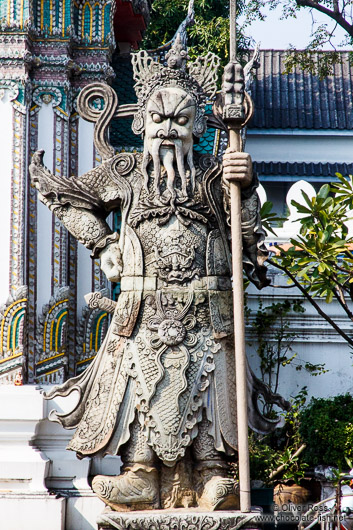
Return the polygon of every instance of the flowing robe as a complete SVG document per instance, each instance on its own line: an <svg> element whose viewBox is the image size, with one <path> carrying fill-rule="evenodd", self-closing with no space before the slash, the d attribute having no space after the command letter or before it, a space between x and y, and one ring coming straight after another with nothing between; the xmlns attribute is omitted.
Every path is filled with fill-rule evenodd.
<svg viewBox="0 0 353 530"><path fill-rule="evenodd" d="M118 239L105 222L105 217L116 208L120 208L122 219L119 242L123 260L121 290L107 335L96 357L86 371L49 392L47 397L64 396L77 389L80 395L77 406L68 414L53 413L52 418L67 428L77 428L68 447L80 456L91 456L98 453L117 454L121 446L129 440L131 423L137 416L148 443L165 465L175 465L198 434L198 425L204 413L210 422L209 432L218 451L229 452L237 449L235 372L231 278L231 259L229 249L229 227L227 223L227 195L222 187L222 166L216 157L195 154L196 182L194 193L188 185L188 197L169 197L162 173L160 198L145 190L141 170L141 154L119 154L77 179L58 179L40 164L32 164L31 173L43 201L58 216L73 235L97 255L107 243ZM266 285L264 236L259 217L259 202L254 185L243 193L242 214L244 249L244 266L249 278L259 286ZM265 385L256 379L248 368L249 426L258 432L268 432L275 423L261 416L257 406L258 393L283 405L279 396L270 395ZM149 166L150 182L154 179L153 169ZM181 186L177 175L176 190Z"/></svg>

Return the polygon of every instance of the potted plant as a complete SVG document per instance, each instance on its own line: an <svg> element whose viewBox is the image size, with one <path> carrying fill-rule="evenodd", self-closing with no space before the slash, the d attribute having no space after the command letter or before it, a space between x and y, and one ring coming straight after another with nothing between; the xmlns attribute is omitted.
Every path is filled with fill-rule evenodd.
<svg viewBox="0 0 353 530"><path fill-rule="evenodd" d="M310 497L310 492L303 482L307 465L303 458L304 451L306 446L301 437L299 429L299 421L300 409L306 397L305 389L293 400L291 410L284 415L284 426L269 435L261 436L251 432L249 439L250 469L253 483L252 498L252 503L268 508L273 502L278 505L290 503L303 504Z"/></svg>

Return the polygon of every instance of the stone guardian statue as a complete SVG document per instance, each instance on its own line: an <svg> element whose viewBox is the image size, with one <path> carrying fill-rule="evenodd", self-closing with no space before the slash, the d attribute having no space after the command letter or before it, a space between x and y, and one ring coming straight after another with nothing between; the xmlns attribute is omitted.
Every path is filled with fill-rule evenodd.
<svg viewBox="0 0 353 530"><path fill-rule="evenodd" d="M206 101L215 97L219 59L211 53L190 63L183 41L178 37L166 57L166 64L155 62L144 50L132 55L137 103L132 127L135 133L144 135L143 153L116 153L106 138L109 122L117 111L117 97L108 85L97 83L83 89L77 105L82 116L96 122L95 144L103 159L102 164L76 179L54 176L42 163L43 151L34 154L29 172L42 200L78 241L91 250L109 280L120 283L121 287L108 333L96 357L86 371L50 391L46 397L65 396L75 390L79 392L79 402L69 414L54 413L52 417L66 428L76 429L68 448L76 452L79 458L110 454L121 456L122 467L120 475L94 477L92 488L105 503L117 511L188 507L210 510L237 508L238 500L235 481L230 474L229 463L236 458L237 446L229 212L229 202L226 183L221 179L224 172L241 182L244 268L250 280L260 288L268 283L264 263L267 256L259 214L259 201L249 155L228 150L222 159L194 152L194 142L204 134L207 126ZM262 416L257 406L258 394L283 406L281 398L270 393L248 368L249 426L257 432L269 432L277 423ZM106 221L108 213L121 210L122 223L119 233L113 233ZM103 112L96 109L90 103L99 96L104 102Z"/></svg>

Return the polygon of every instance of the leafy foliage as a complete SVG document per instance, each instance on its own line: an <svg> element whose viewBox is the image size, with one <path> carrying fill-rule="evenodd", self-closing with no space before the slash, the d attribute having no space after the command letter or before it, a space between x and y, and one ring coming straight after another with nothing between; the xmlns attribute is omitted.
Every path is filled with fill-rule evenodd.
<svg viewBox="0 0 353 530"><path fill-rule="evenodd" d="M352 0L343 0L339 2L334 0L238 0L237 4L238 16L242 19L242 24L237 26L237 35L240 54L249 48L253 42L251 37L246 36L247 29L253 20L266 20L265 8L272 10L278 8L282 10L281 18L296 18L301 9L309 9L312 15L313 23L311 39L305 50L297 51L294 47L290 48L287 55L285 73L291 72L298 66L304 70L319 74L321 79L332 73L334 65L342 61L332 40L336 28L338 24L347 32L347 38L340 45L345 46L353 44L353 31ZM229 0L195 0L195 26L189 28L189 53L192 59L210 50L220 56L223 65L228 62L229 37ZM168 42L173 36L180 23L184 20L187 12L188 0L154 0L151 13L151 20L148 26L142 46L146 48L154 49ZM316 24L315 14L319 12L327 15L327 24ZM332 43L332 52L318 53L323 45L328 43Z"/></svg>
<svg viewBox="0 0 353 530"><path fill-rule="evenodd" d="M348 235L348 228L347 224L351 217L349 212L353 209L353 183L351 175L348 179L337 173L338 182L330 185L326 184L320 188L319 192L311 200L303 191L304 205L292 200L293 205L302 216L300 234L297 238L291 239L292 246L288 249L280 248L280 254L271 261L274 265L283 270L318 311L352 347L353 340L338 326L334 323L315 301L314 297L319 296L329 303L336 299L350 320L353 321L353 314L349 305L353 298L353 238Z"/></svg>
<svg viewBox="0 0 353 530"><path fill-rule="evenodd" d="M288 73L294 70L298 66L303 69L316 73L322 78L332 73L334 65L341 61L336 45L332 41L335 31L338 25L346 32L346 38L337 47L341 47L353 44L353 25L352 0L258 0L247 0L246 7L243 11L245 18L245 26L249 25L255 19L265 20L264 8L274 9L281 8L282 12L281 18L296 18L301 9L305 9L310 10L312 17L312 32L309 43L304 50L298 51L293 47L290 48L286 59L286 68L284 73ZM327 23L321 24L316 23L315 16L318 12L327 16ZM331 45L332 51L320 54L316 53L327 43Z"/></svg>
<svg viewBox="0 0 353 530"><path fill-rule="evenodd" d="M307 464L314 466L320 464L337 467L341 469L347 468L347 459L352 459L353 455L353 396L347 394L345 395L339 395L329 399L313 398L305 409L300 414L300 433L307 446L304 457Z"/></svg>
<svg viewBox="0 0 353 530"><path fill-rule="evenodd" d="M199 55L205 55L206 51L211 51L219 56L224 64L228 63L229 47L229 0L195 0L195 25L188 28L189 42L189 54L192 59ZM185 19L189 0L153 0L151 20L147 29L144 41L142 45L145 48L156 48L168 42L173 36L181 22ZM243 35L241 28L237 28L239 50L246 50L251 40ZM245 0L236 2L239 15L244 10Z"/></svg>
<svg viewBox="0 0 353 530"><path fill-rule="evenodd" d="M303 388L292 401L291 408L288 412L284 414L284 426L270 434L264 436L252 432L249 437L249 451L251 478L262 481L267 485L280 481L291 480L297 483L302 479L308 466L303 460L301 450L304 449L303 442L299 429L300 425L300 413L301 409L305 403L307 394L306 388Z"/></svg>
<svg viewBox="0 0 353 530"><path fill-rule="evenodd" d="M276 235L275 230L274 232L273 226L281 226L286 219L285 217L279 217L276 213L272 212L273 204L270 200L263 203L261 208L260 213L262 225L265 229L275 235Z"/></svg>

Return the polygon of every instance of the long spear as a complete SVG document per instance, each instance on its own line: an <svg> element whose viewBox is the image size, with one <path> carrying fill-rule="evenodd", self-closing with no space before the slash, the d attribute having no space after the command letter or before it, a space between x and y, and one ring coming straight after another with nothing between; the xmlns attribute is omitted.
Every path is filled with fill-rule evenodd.
<svg viewBox="0 0 353 530"><path fill-rule="evenodd" d="M250 512L251 507L250 496L250 483L248 437L248 408L247 385L247 370L245 346L244 302L243 281L243 263L241 217L241 190L239 182L229 179L230 185L231 207L232 262L233 284L234 324L235 348L236 385L237 409L238 445L240 505L240 510L245 513ZM244 99L244 78L242 68L237 59L236 30L236 0L230 0L230 63L225 67L223 83L223 93L224 99L223 118L229 128L229 147L235 151L242 151L241 129L244 125L245 120Z"/></svg>

